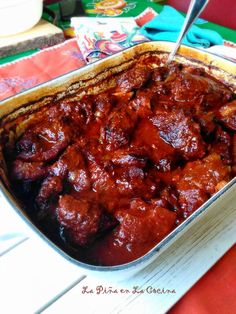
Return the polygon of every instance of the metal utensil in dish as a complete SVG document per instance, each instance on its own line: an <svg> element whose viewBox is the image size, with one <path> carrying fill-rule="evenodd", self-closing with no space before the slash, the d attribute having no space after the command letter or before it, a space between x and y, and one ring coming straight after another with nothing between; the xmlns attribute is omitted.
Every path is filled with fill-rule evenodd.
<svg viewBox="0 0 236 314"><path fill-rule="evenodd" d="M191 0L189 8L186 16L185 21L183 25L180 33L175 45L168 58L167 61L168 64L174 59L175 55L178 50L183 38L186 34L194 22L199 16L206 6L208 4L209 0Z"/></svg>

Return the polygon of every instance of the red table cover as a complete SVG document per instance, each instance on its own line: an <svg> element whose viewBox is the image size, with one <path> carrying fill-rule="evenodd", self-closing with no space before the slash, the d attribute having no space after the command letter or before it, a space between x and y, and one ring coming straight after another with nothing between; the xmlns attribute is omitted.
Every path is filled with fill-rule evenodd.
<svg viewBox="0 0 236 314"><path fill-rule="evenodd" d="M236 244L201 278L170 311L168 314L236 314Z"/></svg>
<svg viewBox="0 0 236 314"><path fill-rule="evenodd" d="M85 65L84 61L77 44L76 39L72 39L63 43L41 51L28 57L23 58L7 64L0 66L0 101L15 94L57 77L64 74L77 69Z"/></svg>

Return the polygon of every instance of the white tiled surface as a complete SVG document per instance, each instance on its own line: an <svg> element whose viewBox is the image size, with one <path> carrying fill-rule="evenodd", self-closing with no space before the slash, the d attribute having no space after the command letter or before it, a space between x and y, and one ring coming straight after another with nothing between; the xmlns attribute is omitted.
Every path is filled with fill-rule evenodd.
<svg viewBox="0 0 236 314"><path fill-rule="evenodd" d="M90 274L86 276L84 270L80 269L67 261L38 238L27 235L27 231L21 221L0 195L0 255L0 290L1 296L0 313L7 314L21 313L26 314L38 313L53 314L66 314L91 313L106 314L110 313L161 314L166 312L236 241L236 203L235 198L230 200L228 204L220 204L206 215L172 246L168 249L152 264L134 276L128 278L127 275L118 277L109 276L100 278ZM172 294L160 294L150 293L136 294L132 293L134 285L144 288L150 286L154 288L175 289L176 293ZM106 294L97 294L96 289L99 285L112 290L117 289L118 293ZM84 285L94 292L86 295L82 293ZM120 293L119 289L127 289L129 293Z"/></svg>

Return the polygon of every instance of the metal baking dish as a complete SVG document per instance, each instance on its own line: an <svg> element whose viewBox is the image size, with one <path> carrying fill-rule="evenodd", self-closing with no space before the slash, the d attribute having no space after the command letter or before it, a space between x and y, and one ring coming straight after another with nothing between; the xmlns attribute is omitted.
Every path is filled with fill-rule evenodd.
<svg viewBox="0 0 236 314"><path fill-rule="evenodd" d="M130 67L137 57L143 55L156 54L162 58L164 62L170 50L172 49L173 43L165 42L150 42L135 46L115 55L102 60L48 82L10 98L0 103L0 187L5 197L13 209L19 214L35 233L60 254L70 261L87 270L105 273L121 273L137 271L144 267L155 259L168 247L196 223L198 223L200 217L204 216L208 212L219 206L220 202L226 200L235 203L236 199L236 177L222 189L212 197L178 227L151 250L143 256L131 262L122 265L114 266L96 266L83 263L75 259L55 244L35 226L31 219L24 210L22 204L14 197L9 184L2 151L1 140L3 132L8 132L9 138L14 140L14 135L10 129L14 123L14 119L20 115L29 114L33 113L35 109L45 106L52 100L59 99L66 94L72 94L75 92L79 95L98 93L98 91L105 90L113 84L112 74L120 72ZM226 60L204 51L184 46L182 46L176 60L182 63L202 67L215 77L229 85L234 92L236 92L236 63ZM24 129L30 119L26 119L16 128L16 132L19 136Z"/></svg>

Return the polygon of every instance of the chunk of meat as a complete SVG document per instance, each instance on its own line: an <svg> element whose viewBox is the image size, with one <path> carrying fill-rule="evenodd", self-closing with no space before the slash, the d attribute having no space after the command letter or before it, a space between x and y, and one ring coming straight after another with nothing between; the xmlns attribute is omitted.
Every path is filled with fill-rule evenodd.
<svg viewBox="0 0 236 314"><path fill-rule="evenodd" d="M135 112L138 116L142 118L147 117L152 114L151 105L151 100L153 93L149 91L143 90L138 90L135 97L131 102L132 109L133 107L135 111Z"/></svg>
<svg viewBox="0 0 236 314"><path fill-rule="evenodd" d="M100 160L105 154L104 150L104 146L99 139L96 138L92 136L93 137L86 138L86 139L82 137L77 140L76 143L83 154L84 157L87 161L87 159L91 160L95 158Z"/></svg>
<svg viewBox="0 0 236 314"><path fill-rule="evenodd" d="M220 122L221 121L228 129L235 131L236 131L236 100L233 100L233 101L226 104L219 108L220 109L216 112L216 116Z"/></svg>
<svg viewBox="0 0 236 314"><path fill-rule="evenodd" d="M229 176L230 168L222 163L220 156L214 153L201 160L199 160L187 163L183 170L182 174L175 177L176 187L177 191L179 194L179 203L184 212L184 215L187 217L208 199L210 195L212 195L218 191L217 185L221 182L226 182L229 180Z"/></svg>
<svg viewBox="0 0 236 314"><path fill-rule="evenodd" d="M92 204L86 200L80 199L76 199L69 195L65 195L60 197L58 206L57 211L57 218L60 224L63 229L63 233L66 238L68 238L71 243L75 245L84 246L91 244L99 233L108 230L116 225L116 220L111 216L103 212L99 205Z"/></svg>
<svg viewBox="0 0 236 314"><path fill-rule="evenodd" d="M79 146L76 144L72 144L74 145L70 145L57 161L50 167L50 173L55 176L57 176L66 177L70 171L73 171L77 169L81 169L85 167L85 164L84 159Z"/></svg>
<svg viewBox="0 0 236 314"><path fill-rule="evenodd" d="M100 159L94 156L89 156L88 163L88 168L90 175L91 185L91 189L95 194L99 200L109 212L113 212L114 208L122 201L120 197L118 189L116 184L115 179L112 174L113 170L113 166L109 162L104 164Z"/></svg>
<svg viewBox="0 0 236 314"><path fill-rule="evenodd" d="M121 154L120 159L113 158L116 156L112 155L105 156L105 161L100 160L94 156L90 156L88 163L88 168L91 176L92 190L100 195L100 200L104 202L106 208L111 209L121 202L121 198L133 197L140 195L147 198L150 197L156 193L159 186L159 179L154 173L148 172L143 169L147 163L143 159L137 158L129 155L124 157ZM122 156L126 160L122 160Z"/></svg>
<svg viewBox="0 0 236 314"><path fill-rule="evenodd" d="M78 192L82 192L89 191L91 187L90 178L87 170L85 169L76 169L68 172L68 182L73 186L74 190Z"/></svg>
<svg viewBox="0 0 236 314"><path fill-rule="evenodd" d="M221 156L222 162L226 165L231 165L232 161L232 152L231 154L232 142L231 135L227 132L223 130L219 125L217 128L217 130L215 136L215 138L213 142L210 146L209 151L212 153L216 153Z"/></svg>
<svg viewBox="0 0 236 314"><path fill-rule="evenodd" d="M55 176L59 176L65 179L75 191L80 192L84 192L90 190L91 185L90 181L90 177L87 169L85 164L85 160L80 148L77 144L72 144L74 145L69 146L59 159L59 160L54 163L50 168L50 173Z"/></svg>
<svg viewBox="0 0 236 314"><path fill-rule="evenodd" d="M113 102L116 106L123 105L123 106L129 103L129 102L134 95L134 91L125 92L121 91L116 91L116 89L113 93L113 90L111 96L113 100Z"/></svg>
<svg viewBox="0 0 236 314"><path fill-rule="evenodd" d="M119 75L118 76L116 80L117 84L117 90L120 91L124 92L128 92L134 89L138 89L144 85L148 80L151 76L152 70L146 66L135 66L135 67Z"/></svg>
<svg viewBox="0 0 236 314"><path fill-rule="evenodd" d="M171 110L176 107L179 108L179 106L176 106L176 104L172 96L171 89L165 82L159 82L161 83L152 85L150 89L151 93L151 108L154 113L156 109L162 109ZM192 109L188 109L190 108L187 107L189 112L192 112ZM183 103L184 110L186 107Z"/></svg>
<svg viewBox="0 0 236 314"><path fill-rule="evenodd" d="M204 140L208 142L212 140L214 136L215 132L217 128L217 124L214 121L214 117L215 117L214 113L210 111L211 112L203 113L202 112L196 115L195 115L194 119L195 118L199 124L201 128L201 134Z"/></svg>
<svg viewBox="0 0 236 314"><path fill-rule="evenodd" d="M159 110L155 112L155 116L151 118L152 123L157 127L160 133L161 138L172 146L187 160L192 159L202 158L205 154L205 150L204 143L201 137L199 125L186 116L182 110L174 110L170 112L165 110Z"/></svg>
<svg viewBox="0 0 236 314"><path fill-rule="evenodd" d="M96 95L94 99L95 107L94 112L95 110L94 114L97 119L102 119L108 116L109 113L111 109L114 104L114 101L110 95L106 93L103 93Z"/></svg>
<svg viewBox="0 0 236 314"><path fill-rule="evenodd" d="M11 169L11 176L13 180L28 180L33 181L41 179L46 176L48 171L47 168L43 162L26 162L19 159L16 159L13 163Z"/></svg>
<svg viewBox="0 0 236 314"><path fill-rule="evenodd" d="M40 209L44 210L48 209L51 205L53 202L55 206L56 205L59 194L60 193L61 193L63 189L63 185L62 178L54 176L48 176L42 183L38 194L36 198L36 202Z"/></svg>
<svg viewBox="0 0 236 314"><path fill-rule="evenodd" d="M160 194L161 198L161 200L165 202L165 208L173 210L177 212L180 210L180 206L178 200L177 190L170 186L166 186L161 192Z"/></svg>
<svg viewBox="0 0 236 314"><path fill-rule="evenodd" d="M184 71L177 74L174 74L168 78L168 85L171 90L172 96L176 102L184 106L193 104L198 107L201 106L206 109L216 108L218 106L230 100L232 96L232 92L228 89L221 83L210 78L192 74Z"/></svg>
<svg viewBox="0 0 236 314"><path fill-rule="evenodd" d="M172 229L175 223L176 215L175 213L161 207L159 207L153 204L149 204L141 200L137 199L131 202L130 209L126 210L120 210L115 213L115 215L120 224L116 229L114 233L114 241L117 245L121 246L125 246L129 250L133 250L137 249L137 246L142 245L144 250L148 250L151 244L160 242Z"/></svg>
<svg viewBox="0 0 236 314"><path fill-rule="evenodd" d="M183 213L184 218L186 218L199 208L202 205L206 202L209 197L207 193L204 189L200 188L195 184L193 184L189 181L181 180L177 185L177 189L179 194L178 201L181 206Z"/></svg>
<svg viewBox="0 0 236 314"><path fill-rule="evenodd" d="M101 209L97 206L91 205L88 201L84 200L78 200L69 195L65 195L60 197L58 206L57 211L57 218L60 224L65 230L65 234L68 234L69 240L76 245L85 246L92 242L94 238L98 232L99 228L99 223L101 219L102 213Z"/></svg>
<svg viewBox="0 0 236 314"><path fill-rule="evenodd" d="M112 161L113 164L117 166L136 166L142 168L146 167L147 162L147 158L143 157L143 152L141 149L128 147L129 148L124 148L116 150L108 155L105 155L104 158Z"/></svg>
<svg viewBox="0 0 236 314"><path fill-rule="evenodd" d="M173 179L174 178L181 174L182 170L182 169L179 164L176 168L170 171L162 172L159 171L157 174L158 178L161 180L165 187L166 186L172 186L174 182Z"/></svg>
<svg viewBox="0 0 236 314"><path fill-rule="evenodd" d="M115 215L119 222L119 224L112 232L108 234L102 242L97 244L92 250L92 255L96 256L101 264L106 265L118 265L126 263L136 259L146 253L151 249L169 233L175 226L176 213L170 211L164 208L145 202L139 198L131 201L130 205L125 210L124 208L116 211Z"/></svg>
<svg viewBox="0 0 236 314"><path fill-rule="evenodd" d="M88 169L90 173L92 186L92 190L100 194L105 194L109 193L112 197L117 195L117 191L115 185L115 183L110 174L105 170L104 165L103 165L97 161L95 157L91 156L88 161Z"/></svg>
<svg viewBox="0 0 236 314"><path fill-rule="evenodd" d="M69 122L74 124L74 127L78 126L82 128L87 124L91 122L92 119L93 121L93 100L91 96L86 96L79 100L75 99L75 95L72 96L64 99L60 102L58 107L56 107L54 111L50 113L50 117L52 121L55 117L58 121L59 116L63 120L69 121Z"/></svg>
<svg viewBox="0 0 236 314"><path fill-rule="evenodd" d="M121 196L136 197L150 198L157 194L160 183L160 181L156 175L152 175L151 171L149 172L137 167L133 166L127 167L116 167L113 172L113 176L118 192Z"/></svg>
<svg viewBox="0 0 236 314"><path fill-rule="evenodd" d="M169 171L173 163L176 159L176 150L169 144L164 141L161 137L157 127L153 125L153 123L147 119L142 119L136 129L134 134L132 143L132 147L137 147L143 150L145 156L147 156L156 166L159 170L164 171Z"/></svg>
<svg viewBox="0 0 236 314"><path fill-rule="evenodd" d="M203 68L199 68L197 66L197 68L190 66L192 65L187 66L189 65L185 65L184 68L185 71L191 74L192 74L203 77L209 77Z"/></svg>
<svg viewBox="0 0 236 314"><path fill-rule="evenodd" d="M167 201L163 198L154 198L150 200L151 204L155 205L155 206L164 208L169 209L169 205Z"/></svg>
<svg viewBox="0 0 236 314"><path fill-rule="evenodd" d="M165 81L165 80L167 77L169 73L169 68L166 66L159 66L161 67L154 68L152 75L152 81L155 82L159 83L160 82Z"/></svg>
<svg viewBox="0 0 236 314"><path fill-rule="evenodd" d="M75 120L78 113L82 112L83 115L85 120L85 124L89 124L93 119L94 112L93 111L93 101L91 97L89 96L85 96L79 101L74 112Z"/></svg>
<svg viewBox="0 0 236 314"><path fill-rule="evenodd" d="M69 143L71 136L71 132L69 127L63 123L56 120L57 121L48 121L38 124L33 127L28 129L17 143L16 146L18 154L17 158L27 161L48 161L54 159Z"/></svg>
<svg viewBox="0 0 236 314"><path fill-rule="evenodd" d="M130 137L135 126L136 121L136 117L129 110L125 110L122 108L115 108L109 116L107 123L104 130L103 140L104 140L107 146L107 150L110 151L121 147L129 143Z"/></svg>
<svg viewBox="0 0 236 314"><path fill-rule="evenodd" d="M215 153L213 153L202 160L191 162L186 165L183 171L183 176L184 180L190 181L206 191L208 193L211 195L216 192L215 187L220 181L225 180L227 181L229 178L230 167L223 165L222 161L219 155Z"/></svg>

